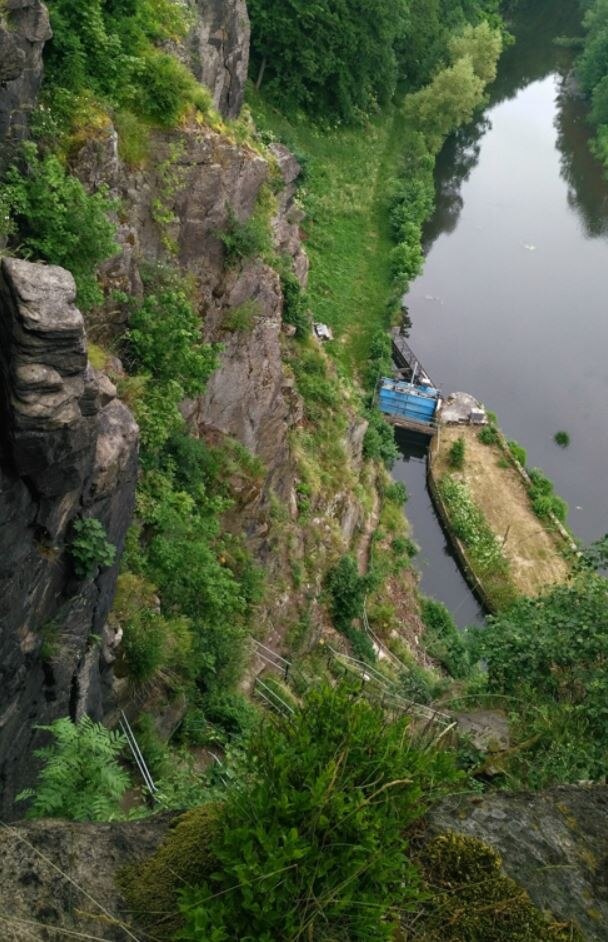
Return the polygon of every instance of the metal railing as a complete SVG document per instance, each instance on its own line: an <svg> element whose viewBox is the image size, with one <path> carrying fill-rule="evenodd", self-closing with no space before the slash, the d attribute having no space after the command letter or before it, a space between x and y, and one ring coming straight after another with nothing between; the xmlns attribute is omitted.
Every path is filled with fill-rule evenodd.
<svg viewBox="0 0 608 942"><path fill-rule="evenodd" d="M124 711L121 710L120 726L125 736L137 767L144 781L145 786L153 799L158 791L140 749L135 736Z"/></svg>

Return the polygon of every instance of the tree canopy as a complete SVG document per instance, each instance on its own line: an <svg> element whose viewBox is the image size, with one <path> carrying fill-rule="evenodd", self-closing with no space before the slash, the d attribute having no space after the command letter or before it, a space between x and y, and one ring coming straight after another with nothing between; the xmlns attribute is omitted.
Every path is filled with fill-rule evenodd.
<svg viewBox="0 0 608 942"><path fill-rule="evenodd" d="M491 14L496 4L490 0L350 0L248 0L253 29L252 46L254 67L268 94L283 106L303 108L317 117L349 122L390 102L399 84L411 90L427 82L449 57L449 38L452 33Z"/></svg>

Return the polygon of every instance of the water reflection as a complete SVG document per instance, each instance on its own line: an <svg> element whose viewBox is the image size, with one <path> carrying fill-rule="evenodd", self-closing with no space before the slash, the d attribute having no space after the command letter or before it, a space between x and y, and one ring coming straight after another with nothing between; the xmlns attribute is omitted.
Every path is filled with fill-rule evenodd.
<svg viewBox="0 0 608 942"><path fill-rule="evenodd" d="M558 89L556 125L557 133L557 146L561 154L561 173L568 185L567 197L569 205L579 216L587 238L599 237L608 234L608 190L602 166L594 157L589 147L591 130L586 119L587 113L586 105L571 75L562 79Z"/></svg>
<svg viewBox="0 0 608 942"><path fill-rule="evenodd" d="M521 90L551 74L562 76L558 98L558 145L563 154L565 176L572 188L571 205L580 211L589 235L603 234L606 223L602 202L605 196L596 184L601 175L601 169L590 153L588 146L590 132L585 120L585 106L572 79L573 51L555 45L555 38L579 36L581 32L580 13L575 2L571 5L555 0L535 0L519 4L508 26L516 41L503 52L497 78L490 90L488 110L478 117L475 122L459 130L449 138L438 157L435 174L436 192L436 211L424 230L424 246L427 253L440 235L455 232L463 206L462 187L479 161L482 139L492 129L488 111L502 102L514 98Z"/></svg>

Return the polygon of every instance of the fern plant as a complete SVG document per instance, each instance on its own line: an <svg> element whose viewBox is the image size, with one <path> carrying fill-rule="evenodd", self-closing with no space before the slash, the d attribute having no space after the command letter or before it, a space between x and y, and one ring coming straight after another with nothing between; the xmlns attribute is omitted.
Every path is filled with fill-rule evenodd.
<svg viewBox="0 0 608 942"><path fill-rule="evenodd" d="M109 730L85 716L76 724L68 718L61 718L49 725L36 728L50 732L54 740L50 745L35 751L35 755L44 762L35 788L23 791L17 796L17 800L33 799L27 817L34 818L52 817L83 821L107 821L121 817L120 801L130 785L129 775L120 765L118 759L126 743L125 737L119 732Z"/></svg>

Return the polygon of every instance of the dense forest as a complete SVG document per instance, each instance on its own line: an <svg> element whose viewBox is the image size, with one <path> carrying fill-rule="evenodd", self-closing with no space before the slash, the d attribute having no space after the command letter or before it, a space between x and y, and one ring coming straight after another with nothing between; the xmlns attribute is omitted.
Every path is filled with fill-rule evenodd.
<svg viewBox="0 0 608 942"><path fill-rule="evenodd" d="M89 359L108 373L118 356L117 393L135 414L141 435L135 516L127 536L111 617L122 632L118 671L133 702L185 704L176 733L169 743L157 733L152 707L136 718L136 735L158 786L154 810L141 797L126 810L135 779L122 734L89 720L60 718L48 726L37 782L19 796L25 815L89 821L138 820L160 810L187 811L156 856L121 875L123 893L145 938L229 942L418 940L422 942L557 942L580 939L577 929L545 914L502 872L498 855L476 839L426 833L424 814L444 796L606 780L608 737L606 541L573 555L571 581L534 599L520 597L478 629L459 632L446 608L411 589L414 546L402 513L407 494L387 473L396 454L392 430L374 406L376 378L390 368L389 328L402 311L402 297L424 266L423 228L434 208L436 159L449 135L479 116L509 36L496 0L250 0L252 59L245 111L239 119L220 118L209 91L195 79L181 45L192 26L192 6L170 0L48 0L53 36L45 50L45 78L29 131L0 181L0 236L6 253L65 267L73 274L90 337ZM273 492L269 500L270 551L257 559L250 537L260 522L240 521L248 492L260 493L267 470L257 456L231 436L195 434L183 405L203 395L224 354L259 318L257 296L224 310L220 341L206 329L199 285L181 260L172 229L185 152L179 137L194 128L272 168L247 219L229 209L227 225L213 234L227 280L265 266L281 299L284 362L302 403L304 433L290 439L297 466L294 511ZM116 256L126 208L105 183L87 187L78 172L78 153L111 126L122 166L139 184L165 142L151 215L163 248L142 266L140 291L132 296L104 280L104 265ZM608 1L595 0L585 13L586 43L577 66L597 130L596 151L608 165ZM298 599L289 610L286 677L266 679L265 706L242 691L253 638L264 642L258 615L273 594ZM302 170L297 199L312 269L306 290L276 245L275 219L281 194L276 147L284 143L295 152ZM468 737L421 732L420 711L505 708L512 744L497 764ZM373 505L377 519L366 570L335 532L320 537L320 497L325 491ZM69 547L76 580L86 584L113 565L117 552L100 522L87 516L75 522ZM417 660L399 637L384 662L363 626L367 623L388 642L398 634L394 599L407 583L415 599L425 654ZM365 424L358 479L348 465L342 442L357 421ZM329 322L343 341L327 354L311 338L312 314ZM274 585L265 570L272 552L289 560L289 583ZM353 675L327 653L337 643L369 673ZM59 626L50 624L43 634L45 664L52 665ZM537 473L535 500L557 506L550 482ZM289 557L296 527L304 534L305 558ZM380 677L380 696L363 693L369 676ZM108 329L109 312L122 311L121 330ZM324 633L311 629L313 612L321 608ZM413 703L419 714L402 716L396 703ZM217 761L197 765L202 750Z"/></svg>
<svg viewBox="0 0 608 942"><path fill-rule="evenodd" d="M608 5L600 0L595 2L584 2L584 25L586 32L583 51L578 61L577 71L583 88L590 99L590 119L597 129L595 148L597 156L608 166Z"/></svg>

